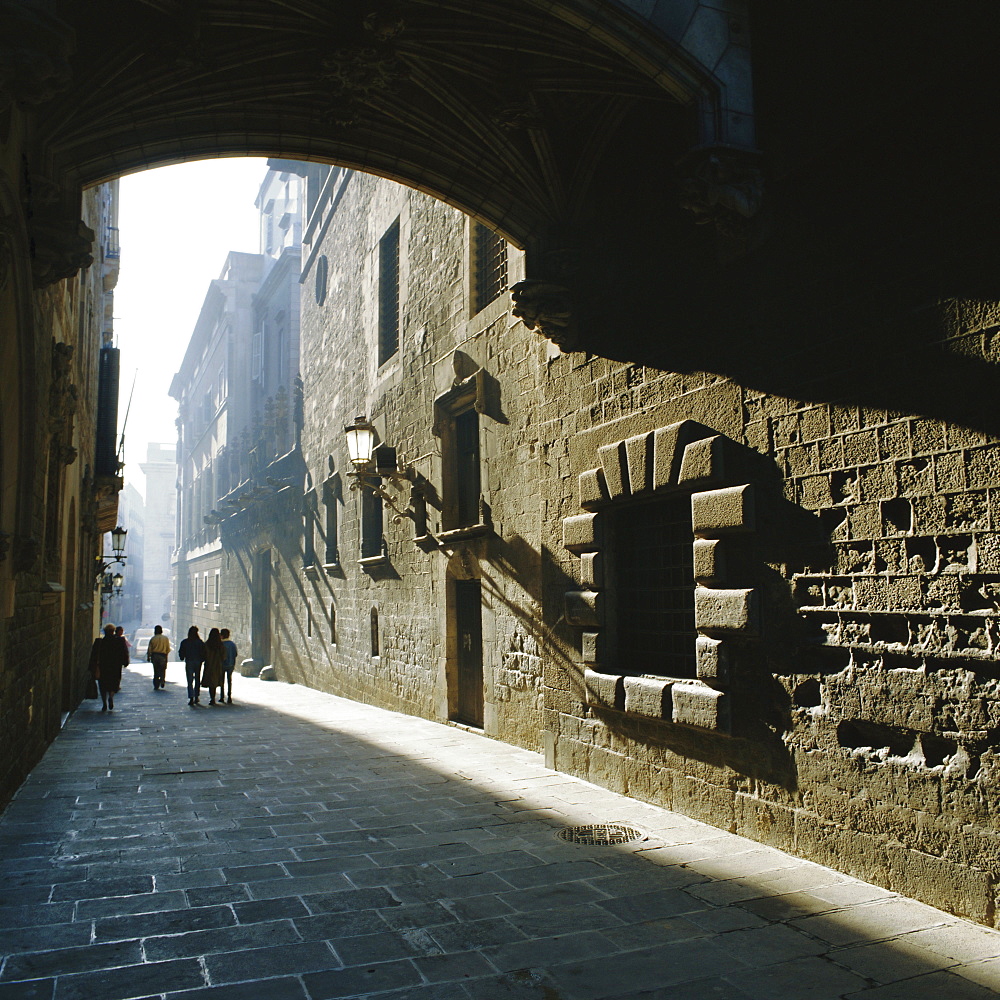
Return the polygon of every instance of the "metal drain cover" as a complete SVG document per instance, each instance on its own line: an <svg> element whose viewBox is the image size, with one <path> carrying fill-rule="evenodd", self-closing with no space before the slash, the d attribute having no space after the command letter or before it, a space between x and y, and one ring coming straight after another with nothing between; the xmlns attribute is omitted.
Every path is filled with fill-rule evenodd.
<svg viewBox="0 0 1000 1000"><path fill-rule="evenodd" d="M572 843L593 846L609 846L626 844L646 840L646 834L634 827L616 823L601 823L566 828L558 832L557 836L561 839Z"/></svg>

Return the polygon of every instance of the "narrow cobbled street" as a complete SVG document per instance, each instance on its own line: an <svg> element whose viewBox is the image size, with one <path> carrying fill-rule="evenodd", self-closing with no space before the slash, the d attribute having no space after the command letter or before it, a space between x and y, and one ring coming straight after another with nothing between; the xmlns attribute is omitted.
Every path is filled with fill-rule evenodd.
<svg viewBox="0 0 1000 1000"><path fill-rule="evenodd" d="M236 677L233 706L188 708L179 664L170 664L166 691L153 692L147 664L128 670L113 713L85 701L0 820L0 1000L118 1000L159 997L174 1000L316 1000L369 996L387 1000L778 1000L922 1000L980 1000L1000 994L1000 934L846 876L546 769L540 757L469 732L356 704L301 687ZM612 822L644 837L614 847L566 842L560 831Z"/></svg>

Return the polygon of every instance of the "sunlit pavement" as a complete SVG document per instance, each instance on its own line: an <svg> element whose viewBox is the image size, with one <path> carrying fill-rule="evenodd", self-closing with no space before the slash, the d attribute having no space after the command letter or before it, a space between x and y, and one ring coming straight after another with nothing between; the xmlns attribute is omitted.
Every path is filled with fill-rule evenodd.
<svg viewBox="0 0 1000 1000"><path fill-rule="evenodd" d="M167 690L153 692L148 665L128 670L114 712L101 713L99 702L84 702L0 820L0 1000L115 1000L166 997L176 1000L317 1000L369 996L390 1000L702 1000L863 998L867 1000L980 1000L1000 993L1000 933L751 842L546 769L539 756L454 728L375 709L290 684L235 678L233 706L188 708L180 663L170 663ZM637 828L647 839L624 846L581 846L557 838L566 827L611 822Z"/></svg>

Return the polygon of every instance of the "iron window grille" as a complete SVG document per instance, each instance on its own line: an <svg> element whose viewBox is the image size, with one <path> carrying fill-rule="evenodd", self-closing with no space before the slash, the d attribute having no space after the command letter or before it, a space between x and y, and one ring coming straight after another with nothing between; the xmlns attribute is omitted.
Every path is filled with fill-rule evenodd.
<svg viewBox="0 0 1000 1000"><path fill-rule="evenodd" d="M475 223L474 236L474 249L475 253L474 266L475 281L474 286L474 312L478 312L504 292L508 286L508 258L506 241L493 231L479 223Z"/></svg>
<svg viewBox="0 0 1000 1000"><path fill-rule="evenodd" d="M689 495L681 494L625 507L614 514L614 549L617 574L617 613L619 662L632 674L692 678L696 676L695 645L693 541Z"/></svg>

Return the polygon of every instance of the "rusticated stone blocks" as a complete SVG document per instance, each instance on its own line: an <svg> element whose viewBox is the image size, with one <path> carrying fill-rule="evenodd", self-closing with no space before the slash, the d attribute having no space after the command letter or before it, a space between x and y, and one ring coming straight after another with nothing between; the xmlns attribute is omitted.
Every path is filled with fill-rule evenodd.
<svg viewBox="0 0 1000 1000"><path fill-rule="evenodd" d="M695 593L695 624L700 631L754 634L758 629L757 593L752 589L711 589L697 586Z"/></svg>
<svg viewBox="0 0 1000 1000"><path fill-rule="evenodd" d="M595 591L570 591L565 594L565 614L567 622L572 625L583 626L599 626L603 624L603 606L602 595Z"/></svg>
<svg viewBox="0 0 1000 1000"><path fill-rule="evenodd" d="M623 677L625 712L656 719L671 718L672 710L671 689L674 682L669 680L640 677Z"/></svg>
<svg viewBox="0 0 1000 1000"><path fill-rule="evenodd" d="M602 673L588 669L584 673L584 684L586 692L587 704L604 708L620 710L624 708L624 691L623 678L617 675Z"/></svg>
<svg viewBox="0 0 1000 1000"><path fill-rule="evenodd" d="M599 549L600 515L595 513L587 513L563 519L563 545L567 549L576 553Z"/></svg>
<svg viewBox="0 0 1000 1000"><path fill-rule="evenodd" d="M696 641L696 658L698 678L713 687L722 688L728 685L730 670L729 654L724 643L720 640L705 636L699 636Z"/></svg>
<svg viewBox="0 0 1000 1000"><path fill-rule="evenodd" d="M700 684L675 683L671 689L672 707L672 719L676 723L707 729L727 732L729 728L729 708L727 696L722 692Z"/></svg>
<svg viewBox="0 0 1000 1000"><path fill-rule="evenodd" d="M694 572L694 579L704 584L711 584L716 583L724 579L726 571L723 544L721 540L707 539L696 539L693 546Z"/></svg>
<svg viewBox="0 0 1000 1000"><path fill-rule="evenodd" d="M692 494L692 528L695 534L708 536L733 532L745 532L754 530L754 504L752 487L748 484Z"/></svg>

